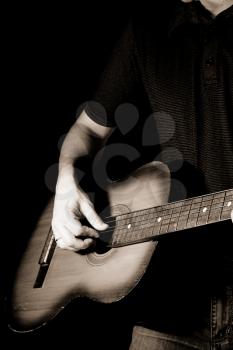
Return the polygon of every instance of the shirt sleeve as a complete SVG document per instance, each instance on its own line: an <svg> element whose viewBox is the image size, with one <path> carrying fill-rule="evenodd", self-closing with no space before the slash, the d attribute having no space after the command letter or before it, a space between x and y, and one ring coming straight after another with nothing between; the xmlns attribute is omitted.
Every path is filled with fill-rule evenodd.
<svg viewBox="0 0 233 350"><path fill-rule="evenodd" d="M100 125L114 127L116 123L114 115L116 110L121 104L128 103L132 104L136 107L140 89L142 89L142 85L136 60L135 45L135 41L131 22L130 22L115 46L109 61L101 77L94 95L92 101L88 101L85 105L85 111L89 117Z"/></svg>

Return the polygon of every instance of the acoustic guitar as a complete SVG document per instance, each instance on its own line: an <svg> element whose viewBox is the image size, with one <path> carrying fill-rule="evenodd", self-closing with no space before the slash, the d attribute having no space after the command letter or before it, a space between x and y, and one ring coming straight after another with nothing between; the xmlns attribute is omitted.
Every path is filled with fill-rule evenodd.
<svg viewBox="0 0 233 350"><path fill-rule="evenodd" d="M152 162L138 169L124 181L112 183L106 190L111 214L103 219L109 224L108 229L100 234L100 240L108 249L100 252L97 248L98 244L92 250L76 252L61 249L57 247L51 228L53 201L50 202L39 220L35 230L31 237L16 274L10 304L10 327L14 330L21 332L31 331L44 325L53 318L73 299L79 297L87 297L99 302L110 303L120 300L130 292L138 283L145 272L156 247L158 240L165 235L180 231L221 221L229 220L233 206L233 189L170 203L168 201L170 186L170 174L167 166L159 162Z"/></svg>

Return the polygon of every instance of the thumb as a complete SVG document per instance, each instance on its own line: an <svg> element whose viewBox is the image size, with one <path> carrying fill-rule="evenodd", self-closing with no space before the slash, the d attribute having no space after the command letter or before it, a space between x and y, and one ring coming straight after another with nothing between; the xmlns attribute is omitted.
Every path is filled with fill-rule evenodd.
<svg viewBox="0 0 233 350"><path fill-rule="evenodd" d="M108 225L105 223L104 223L100 217L96 212L93 206L93 204L88 201L88 202L83 203L83 204L80 209L81 209L82 213L86 218L91 225L97 230L98 230L102 231L107 229Z"/></svg>

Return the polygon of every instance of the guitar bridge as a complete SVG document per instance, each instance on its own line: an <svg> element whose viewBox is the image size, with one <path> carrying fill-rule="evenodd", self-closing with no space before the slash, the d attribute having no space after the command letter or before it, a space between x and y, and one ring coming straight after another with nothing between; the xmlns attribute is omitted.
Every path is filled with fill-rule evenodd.
<svg viewBox="0 0 233 350"><path fill-rule="evenodd" d="M33 288L41 288L43 285L48 269L54 253L56 246L56 244L54 236L52 230L51 226L50 228L41 254L38 264L40 265L39 269Z"/></svg>

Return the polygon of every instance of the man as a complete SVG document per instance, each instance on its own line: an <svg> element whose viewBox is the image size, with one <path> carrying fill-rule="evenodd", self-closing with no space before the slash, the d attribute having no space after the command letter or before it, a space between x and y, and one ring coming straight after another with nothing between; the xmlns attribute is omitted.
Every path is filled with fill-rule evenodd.
<svg viewBox="0 0 233 350"><path fill-rule="evenodd" d="M146 119L147 115L141 115L141 111L163 116L168 122L167 129L171 131L165 143L161 145L162 153L168 148L182 155L182 166L173 176L184 185L187 197L232 188L233 181L233 40L233 0L203 0L197 1L187 0L162 2L157 10L136 13L115 50L112 59L105 71L94 99L95 103L87 103L83 111L67 135L61 151L52 225L57 244L61 248L77 251L90 247L98 236L97 231L105 230L107 226L96 213L92 203L74 177L74 165L76 160L96 153L104 144L119 123L117 116L118 107L126 103L135 104L140 111L140 118ZM151 308L152 314L142 326L135 327L130 349L233 349L233 271L232 232L228 231L219 236L219 231L209 235L194 238L190 236L188 241L182 238L161 244L160 254L156 258L162 271L155 271L159 288L146 295L154 296L156 300ZM172 199L178 199L183 194L181 187L174 191ZM85 217L91 226L81 226L80 217ZM185 274L182 263L189 267L189 275ZM150 152L158 152L157 144ZM150 315L150 310L145 305L146 311ZM172 127L171 118L175 126L171 132ZM168 132L163 129L161 133Z"/></svg>

